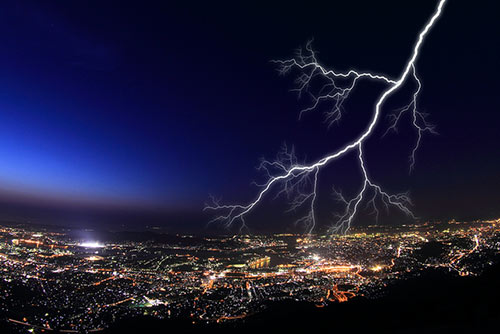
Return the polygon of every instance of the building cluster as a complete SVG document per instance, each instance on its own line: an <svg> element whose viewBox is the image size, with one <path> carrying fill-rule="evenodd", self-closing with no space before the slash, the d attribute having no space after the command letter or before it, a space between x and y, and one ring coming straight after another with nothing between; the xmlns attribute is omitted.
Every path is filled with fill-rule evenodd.
<svg viewBox="0 0 500 334"><path fill-rule="evenodd" d="M460 276L477 275L496 258L500 250L500 220L487 221L435 223L401 226L371 226L354 229L347 235L304 235L290 234L226 236L197 238L186 235L173 236L169 242L147 241L129 241L83 240L63 231L54 231L34 226L18 225L0 226L0 314L25 332L27 328L35 332L56 329L69 332L98 331L121 319L141 315L149 315L161 318L187 317L196 322L218 322L244 318L263 309L268 302L286 300L307 301L321 308L329 303L345 302L357 296L374 297L381 293L386 285L428 269L442 270Z"/></svg>

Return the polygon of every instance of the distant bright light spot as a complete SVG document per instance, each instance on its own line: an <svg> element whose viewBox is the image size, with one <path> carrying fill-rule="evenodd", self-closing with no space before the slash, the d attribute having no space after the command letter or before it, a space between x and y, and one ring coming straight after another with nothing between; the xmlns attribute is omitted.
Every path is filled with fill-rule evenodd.
<svg viewBox="0 0 500 334"><path fill-rule="evenodd" d="M372 271L377 272L382 270L383 268L383 266L379 265L375 265L374 267L370 268Z"/></svg>
<svg viewBox="0 0 500 334"><path fill-rule="evenodd" d="M78 245L81 247L88 248L101 248L105 246L97 242L93 241L91 242L84 242Z"/></svg>

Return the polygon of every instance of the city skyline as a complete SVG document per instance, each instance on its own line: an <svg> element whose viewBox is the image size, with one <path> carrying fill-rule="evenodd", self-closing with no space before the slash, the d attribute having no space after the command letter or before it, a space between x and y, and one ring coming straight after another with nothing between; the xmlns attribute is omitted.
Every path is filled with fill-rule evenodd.
<svg viewBox="0 0 500 334"><path fill-rule="evenodd" d="M117 232L104 235L83 235L67 229L21 224L0 225L0 290L4 291L0 298L0 328L13 333L42 333L46 331L57 333L113 333L134 332L139 328L150 328L155 332L167 328L196 333L202 331L231 332L237 329L251 333L260 316L274 317L280 315L272 306L286 305L288 311L300 310L302 303L309 305L320 319L316 326L332 325L318 310L342 309L340 305L383 300L412 280L422 283L427 275L438 277L431 285L441 288L441 283L455 280L473 282L489 272L499 257L500 219L486 221L425 223L395 227L353 227L347 235L309 235L286 233L267 235L225 235L202 237L183 235L128 233ZM396 332L409 325L386 320L386 325L369 324L373 329ZM454 323L446 322L446 318L436 320L449 328L459 329L459 321L472 322L452 315ZM482 316L485 322L479 324L479 328L497 324L487 317L495 311L486 309ZM287 324L274 324L266 319L263 326L287 328ZM364 324L349 324L355 331L365 329ZM424 330L429 322L421 320L417 327ZM138 319L131 329L125 324L132 319ZM443 315L436 314L428 317L434 321ZM305 327L306 319L296 325ZM420 294L431 293L419 289Z"/></svg>

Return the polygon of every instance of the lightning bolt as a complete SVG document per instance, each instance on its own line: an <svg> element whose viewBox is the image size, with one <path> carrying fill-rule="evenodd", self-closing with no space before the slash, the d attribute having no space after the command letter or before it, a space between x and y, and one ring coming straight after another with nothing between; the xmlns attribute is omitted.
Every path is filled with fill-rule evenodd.
<svg viewBox="0 0 500 334"><path fill-rule="evenodd" d="M296 81L297 85L295 90L298 94L309 93L313 102L310 106L300 111L299 119L306 113L314 111L323 103L331 103L331 108L325 113L325 121L329 126L340 121L344 110L343 105L352 90L360 80L368 80L388 85L376 102L372 118L366 130L344 147L310 164L298 162L293 148L289 149L285 146L274 161L263 160L259 167L267 175L267 181L259 186L259 191L254 200L245 205L238 204L232 205L221 204L213 197L212 203L205 206L205 210L214 210L222 213L211 220L221 222L228 227L239 221L242 228L246 227L245 218L264 198L274 188L278 188L277 196L284 195L291 199L290 210L295 210L309 203L308 213L296 222L305 225L307 231L311 232L316 225L315 207L317 198L317 188L320 169L332 162L342 158L352 151L357 153L363 181L361 189L353 198L347 199L334 188L334 194L345 210L335 215L336 219L329 231L343 233L347 232L365 200L367 207L371 207L374 215L378 217L377 201L382 203L386 208L395 207L409 217L416 218L410 208L412 204L407 193L391 194L384 191L382 187L374 182L369 176L363 154L363 145L373 132L381 116L381 109L387 99L407 82L411 79L417 84L411 100L406 106L389 115L389 126L386 132L397 131L398 124L405 113L411 113L411 123L417 134L417 139L410 153L410 172L414 169L416 153L421 143L422 135L426 132L435 133L435 129L427 120L427 115L418 111L417 102L422 86L415 67L421 47L426 37L440 16L446 0L440 0L433 14L420 32L410 57L407 62L401 75L396 80L380 74L350 70L346 72L339 72L325 68L318 61L310 42L305 46L305 51L299 50L293 59L274 61L279 67L280 73L284 74L293 69L298 69L301 73ZM311 84L317 77L327 82L313 94Z"/></svg>

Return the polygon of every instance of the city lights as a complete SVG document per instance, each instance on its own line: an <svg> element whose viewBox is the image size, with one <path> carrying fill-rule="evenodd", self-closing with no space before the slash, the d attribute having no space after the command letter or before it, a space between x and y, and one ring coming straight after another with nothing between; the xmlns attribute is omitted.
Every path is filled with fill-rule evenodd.
<svg viewBox="0 0 500 334"><path fill-rule="evenodd" d="M385 287L431 269L458 277L478 275L489 265L496 254L500 254L500 220L469 222L427 223L394 227L371 226L352 228L349 234L336 236L287 234L204 237L193 243L190 236L177 235L168 243L122 241L104 244L94 241L77 242L71 236L39 229L10 227L0 228L0 265L0 282L5 282L4 294L0 296L0 310L7 311L12 322L20 326L35 326L65 330L91 331L109 326L108 317L119 319L141 315L146 308L157 318L175 318L187 313L193 322L213 322L218 323L245 318L270 301L300 300L322 308L331 303L345 303L356 297L378 296ZM20 284L37 296L35 302L20 304L15 285ZM96 248L106 248L96 255ZM59 312L61 308L67 311L63 315ZM30 317L25 315L33 307Z"/></svg>

